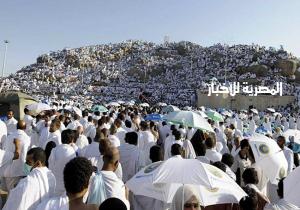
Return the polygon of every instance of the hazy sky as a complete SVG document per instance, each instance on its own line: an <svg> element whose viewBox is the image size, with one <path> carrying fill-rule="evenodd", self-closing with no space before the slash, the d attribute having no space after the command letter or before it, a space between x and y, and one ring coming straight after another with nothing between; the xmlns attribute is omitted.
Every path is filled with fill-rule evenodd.
<svg viewBox="0 0 300 210"><path fill-rule="evenodd" d="M172 0L66 0L0 0L0 69L2 69L4 46L3 40L8 38L9 42L6 75L20 69L21 67L35 62L38 55L67 47L77 47L88 45L122 41L130 39L139 39L161 43L165 35L169 35L171 41L178 41L185 40L194 42L204 46L208 46L219 42L231 44L248 44L255 43L267 46L273 46L277 48L282 44L287 50L300 57L300 0L294 0Z"/></svg>

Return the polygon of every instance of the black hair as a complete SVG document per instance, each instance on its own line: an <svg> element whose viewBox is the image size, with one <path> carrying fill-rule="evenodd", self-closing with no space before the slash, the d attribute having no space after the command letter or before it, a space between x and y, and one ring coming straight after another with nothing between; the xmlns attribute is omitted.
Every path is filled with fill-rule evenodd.
<svg viewBox="0 0 300 210"><path fill-rule="evenodd" d="M63 173L64 177L64 185L67 193L69 193L73 194L81 192L85 189L88 188L89 182L91 176L93 171L93 167L90 161L87 159L83 157L76 157L68 162L65 166Z"/></svg>
<svg viewBox="0 0 300 210"><path fill-rule="evenodd" d="M250 147L249 141L247 139L243 139L240 143L240 148L243 149L246 147Z"/></svg>
<svg viewBox="0 0 300 210"><path fill-rule="evenodd" d="M74 141L76 140L76 135L74 131L70 129L68 129L63 131L62 130L61 136L61 140L63 144L69 144Z"/></svg>
<svg viewBox="0 0 300 210"><path fill-rule="evenodd" d="M177 130L174 130L174 134L173 135L175 136L175 140L180 140L181 138L181 132Z"/></svg>
<svg viewBox="0 0 300 210"><path fill-rule="evenodd" d="M243 172L242 176L243 180L245 183L246 184L257 184L259 182L257 172L254 168L248 168Z"/></svg>
<svg viewBox="0 0 300 210"><path fill-rule="evenodd" d="M205 140L205 144L208 150L209 149L210 149L214 147L215 145L215 141L210 137L209 137Z"/></svg>
<svg viewBox="0 0 300 210"><path fill-rule="evenodd" d="M99 207L99 210L127 210L127 208L123 201L117 198L114 197L106 199L104 202L103 201Z"/></svg>
<svg viewBox="0 0 300 210"><path fill-rule="evenodd" d="M142 121L140 124L141 129L144 130L148 130L149 129L149 125L146 121Z"/></svg>
<svg viewBox="0 0 300 210"><path fill-rule="evenodd" d="M232 166L234 162L234 158L231 154L227 153L223 154L221 161L222 162L228 166L229 167L231 167Z"/></svg>
<svg viewBox="0 0 300 210"><path fill-rule="evenodd" d="M127 120L125 120L125 125L127 128L131 128L132 126L132 125L131 121Z"/></svg>
<svg viewBox="0 0 300 210"><path fill-rule="evenodd" d="M129 132L125 134L125 142L126 142L130 144L137 145L138 141L138 134L135 132Z"/></svg>
<svg viewBox="0 0 300 210"><path fill-rule="evenodd" d="M172 145L171 148L171 155L173 156L177 155L181 155L182 153L182 149L181 145L180 145L176 143Z"/></svg>
<svg viewBox="0 0 300 210"><path fill-rule="evenodd" d="M195 152L197 156L205 156L206 152L206 145L204 143L200 142L198 143L194 146L193 144Z"/></svg>
<svg viewBox="0 0 300 210"><path fill-rule="evenodd" d="M216 167L225 172L226 172L226 165L220 161L216 161L218 162L214 162L212 165Z"/></svg>
<svg viewBox="0 0 300 210"><path fill-rule="evenodd" d="M32 155L33 160L34 162L39 161L41 162L44 167L46 164L46 154L45 152L42 148L38 147L37 147L35 148L30 149L27 153L27 155Z"/></svg>
<svg viewBox="0 0 300 210"><path fill-rule="evenodd" d="M160 146L156 145L155 145L151 147L150 150L150 158L152 162L156 162L161 161L163 160L163 156L162 149Z"/></svg>
<svg viewBox="0 0 300 210"><path fill-rule="evenodd" d="M244 189L248 196L243 197L239 202L240 209L243 210L257 210L258 202L258 197L256 191L254 189L247 187Z"/></svg>
<svg viewBox="0 0 300 210"><path fill-rule="evenodd" d="M48 168L48 160L50 156L52 149L56 147L56 143L52 141L48 142L45 148L46 160L46 165Z"/></svg>

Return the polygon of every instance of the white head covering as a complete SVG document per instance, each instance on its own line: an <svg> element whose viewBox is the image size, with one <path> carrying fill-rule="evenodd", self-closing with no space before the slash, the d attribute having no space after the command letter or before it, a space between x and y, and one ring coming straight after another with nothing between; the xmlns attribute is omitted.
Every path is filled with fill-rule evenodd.
<svg viewBox="0 0 300 210"><path fill-rule="evenodd" d="M192 185L186 184L186 185L179 187L173 199L171 207L171 210L182 210L183 204L184 204L193 197L194 195L200 204L200 199L199 192L198 194L196 187ZM197 208L200 210L201 208L202 207ZM181 202L183 201L184 203Z"/></svg>

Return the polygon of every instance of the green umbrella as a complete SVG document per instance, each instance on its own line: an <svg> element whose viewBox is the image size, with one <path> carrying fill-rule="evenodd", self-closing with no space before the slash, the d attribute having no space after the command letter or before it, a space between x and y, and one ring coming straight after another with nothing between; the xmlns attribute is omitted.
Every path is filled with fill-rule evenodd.
<svg viewBox="0 0 300 210"><path fill-rule="evenodd" d="M99 111L100 112L108 112L108 109L105 107L101 105L95 105L92 109L93 112Z"/></svg>
<svg viewBox="0 0 300 210"><path fill-rule="evenodd" d="M194 112L190 111L174 111L165 116L164 119L170 123L176 124L180 124L186 126L196 128L203 130L209 131L210 132L214 132L213 128L211 126L207 121L207 120L202 117L198 114Z"/></svg>
<svg viewBox="0 0 300 210"><path fill-rule="evenodd" d="M206 112L206 114L208 117L209 118L214 121L220 122L224 122L223 116L219 113L215 111L211 110L210 110Z"/></svg>

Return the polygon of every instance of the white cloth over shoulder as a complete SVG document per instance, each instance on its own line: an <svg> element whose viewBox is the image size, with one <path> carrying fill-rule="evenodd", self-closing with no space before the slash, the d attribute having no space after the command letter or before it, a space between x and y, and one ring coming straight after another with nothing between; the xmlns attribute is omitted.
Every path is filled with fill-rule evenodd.
<svg viewBox="0 0 300 210"><path fill-rule="evenodd" d="M63 171L66 164L67 163L72 159L76 157L76 154L74 149L71 145L65 144L61 144L54 148L51 152L49 159L49 169L52 170L53 174L55 175L56 181L57 186L55 190L55 195L57 195L57 196L61 195L65 192L63 176Z"/></svg>
<svg viewBox="0 0 300 210"><path fill-rule="evenodd" d="M267 204L264 208L264 210L300 210L300 208L290 203L289 203L283 199L281 199L275 203L271 204Z"/></svg>
<svg viewBox="0 0 300 210"><path fill-rule="evenodd" d="M46 167L40 167L32 170L30 174L25 178L21 180L15 188L10 191L9 196L3 209L4 210L35 210L40 203L44 201L53 196L55 188L55 178L52 172Z"/></svg>

